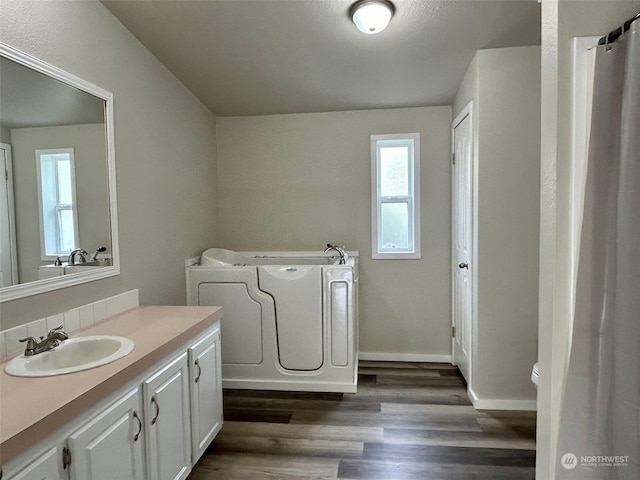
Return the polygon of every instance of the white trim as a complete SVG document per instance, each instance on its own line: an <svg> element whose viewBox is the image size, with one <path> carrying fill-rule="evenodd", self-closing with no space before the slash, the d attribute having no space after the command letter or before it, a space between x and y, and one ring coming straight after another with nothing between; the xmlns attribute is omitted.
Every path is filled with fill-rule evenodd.
<svg viewBox="0 0 640 480"><path fill-rule="evenodd" d="M6 178L7 198L8 217L9 227L9 234L11 265L11 283L14 285L19 283L17 253L16 229L13 180L12 155L12 148L10 144L4 143L0 143L0 148L5 151L5 164L7 179Z"/></svg>
<svg viewBox="0 0 640 480"><path fill-rule="evenodd" d="M472 403L473 407L479 410L500 410L523 411L537 411L537 400L501 399L492 399L480 398L470 389L468 389L468 395Z"/></svg>
<svg viewBox="0 0 640 480"><path fill-rule="evenodd" d="M112 266L91 270L87 272L78 273L0 288L0 303L93 281L119 275L120 271L117 214L114 127L113 94L89 82L18 50L0 41L0 55L54 79L102 99L105 103L105 120L108 175Z"/></svg>
<svg viewBox="0 0 640 480"><path fill-rule="evenodd" d="M385 259L399 260L404 259L421 259L420 198L420 183L421 179L420 168L420 132L413 133L393 134L378 134L370 136L371 176L371 227L372 259L378 260ZM410 193L408 197L399 198L400 201L407 200L409 207L410 220L409 225L409 235L412 241L411 250L387 251L379 251L379 233L378 225L380 216L379 207L379 194L378 141L392 141L395 140L410 140L412 145L411 165L409 183Z"/></svg>
<svg viewBox="0 0 640 480"><path fill-rule="evenodd" d="M390 353L384 352L359 352L358 357L359 360L374 361L411 362L426 363L442 363L451 364L451 355L427 354Z"/></svg>

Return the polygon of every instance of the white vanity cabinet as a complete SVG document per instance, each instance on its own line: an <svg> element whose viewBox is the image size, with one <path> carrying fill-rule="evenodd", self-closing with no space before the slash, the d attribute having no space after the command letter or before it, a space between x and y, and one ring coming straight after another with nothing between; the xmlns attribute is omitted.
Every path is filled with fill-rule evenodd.
<svg viewBox="0 0 640 480"><path fill-rule="evenodd" d="M126 394L68 437L67 443L71 458L69 469L70 480L111 480L115 479L130 480L145 480L145 460L143 429L142 401L140 389L136 387Z"/></svg>
<svg viewBox="0 0 640 480"><path fill-rule="evenodd" d="M185 480L194 465L222 427L222 396L219 322L216 322L177 351L131 381L73 421L7 465L3 465L5 476L0 475L1 480Z"/></svg>
<svg viewBox="0 0 640 480"><path fill-rule="evenodd" d="M145 410L148 476L148 480L182 480L187 477L191 469L191 430L189 396L189 372L186 352L155 373L143 383L143 390Z"/></svg>
<svg viewBox="0 0 640 480"><path fill-rule="evenodd" d="M61 458L62 453L61 449L56 446L49 449L34 460L25 468L12 477L11 480L66 480L67 476L66 472L63 472Z"/></svg>
<svg viewBox="0 0 640 480"><path fill-rule="evenodd" d="M223 418L221 378L221 364L220 333L219 329L215 329L190 347L188 351L191 377L191 393L190 398L192 426L192 466L196 463L222 427Z"/></svg>

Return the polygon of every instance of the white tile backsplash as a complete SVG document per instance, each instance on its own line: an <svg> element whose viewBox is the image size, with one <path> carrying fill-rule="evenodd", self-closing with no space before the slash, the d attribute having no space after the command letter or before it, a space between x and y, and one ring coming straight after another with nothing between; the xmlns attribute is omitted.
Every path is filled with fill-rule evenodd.
<svg viewBox="0 0 640 480"><path fill-rule="evenodd" d="M13 356L18 354L24 351L24 345L18 341L27 337L28 337L26 325L22 325L5 331L6 353L7 356Z"/></svg>
<svg viewBox="0 0 640 480"><path fill-rule="evenodd" d="M120 295L116 295L118 296L111 297L105 301L106 307L106 316L110 317L117 314L123 311L119 309L120 303Z"/></svg>
<svg viewBox="0 0 640 480"><path fill-rule="evenodd" d="M139 306L139 294L138 289L127 292L120 295L122 303L121 306L124 312L125 311Z"/></svg>
<svg viewBox="0 0 640 480"><path fill-rule="evenodd" d="M70 333L78 330L81 328L80 317L80 309L76 308L68 311L63 314L63 321L65 328L65 332Z"/></svg>
<svg viewBox="0 0 640 480"><path fill-rule="evenodd" d="M18 340L31 336L38 338L46 335L48 331L63 324L65 332L70 333L90 326L111 316L116 315L139 305L139 293L136 289L130 291L51 316L0 332L0 361L24 352L25 345Z"/></svg>
<svg viewBox="0 0 640 480"><path fill-rule="evenodd" d="M66 331L64 323L64 315L62 314L59 314L48 317L47 316L46 323L47 332L54 329L60 327L58 326L63 326L63 329Z"/></svg>
<svg viewBox="0 0 640 480"><path fill-rule="evenodd" d="M99 322L103 320L109 316L107 313L107 301L110 299L106 299L93 303L94 317L94 322Z"/></svg>
<svg viewBox="0 0 640 480"><path fill-rule="evenodd" d="M47 335L47 326L46 319L41 319L27 324L27 336L33 337L37 340Z"/></svg>
<svg viewBox="0 0 640 480"><path fill-rule="evenodd" d="M93 304L89 304L79 308L79 314L80 328L86 328L91 326L94 322L94 311Z"/></svg>

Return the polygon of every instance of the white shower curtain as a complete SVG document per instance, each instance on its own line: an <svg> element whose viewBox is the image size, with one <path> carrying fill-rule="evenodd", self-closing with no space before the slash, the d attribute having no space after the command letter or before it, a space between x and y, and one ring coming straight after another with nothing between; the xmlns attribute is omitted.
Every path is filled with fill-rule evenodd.
<svg viewBox="0 0 640 480"><path fill-rule="evenodd" d="M581 233L575 309L570 358L561 416L556 479L589 479L640 480L640 326L640 19L624 36L608 46L597 46L594 75L593 96L583 223Z"/></svg>

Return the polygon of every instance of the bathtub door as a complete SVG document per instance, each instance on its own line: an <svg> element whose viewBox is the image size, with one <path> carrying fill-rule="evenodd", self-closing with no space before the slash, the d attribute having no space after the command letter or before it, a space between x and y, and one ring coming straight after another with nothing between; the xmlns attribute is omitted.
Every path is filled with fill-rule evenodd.
<svg viewBox="0 0 640 480"><path fill-rule="evenodd" d="M258 266L259 288L273 297L275 303L278 356L280 365L287 370L304 371L318 370L323 365L323 347L322 288L322 266L299 266Z"/></svg>

